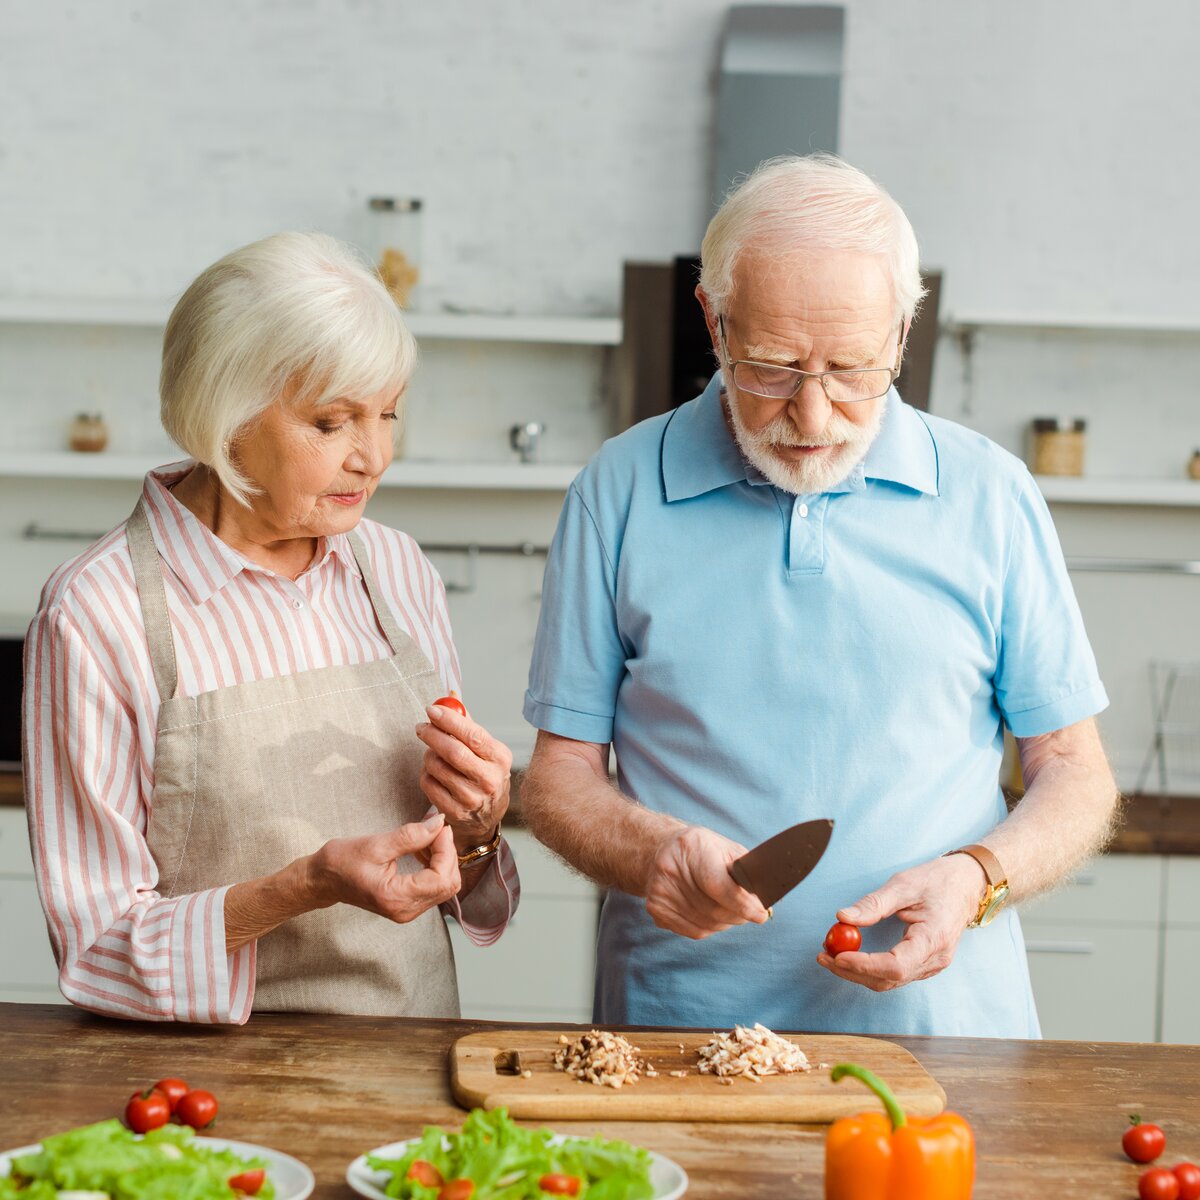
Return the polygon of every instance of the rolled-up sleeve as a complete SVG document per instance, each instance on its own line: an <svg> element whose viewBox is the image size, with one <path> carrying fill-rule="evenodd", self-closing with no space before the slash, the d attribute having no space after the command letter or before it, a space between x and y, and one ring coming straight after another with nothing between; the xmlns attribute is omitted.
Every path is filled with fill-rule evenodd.
<svg viewBox="0 0 1200 1200"><path fill-rule="evenodd" d="M1018 487L1003 589L995 687L996 703L1015 737L1031 737L1053 732L1101 712L1108 704L1050 512L1033 478L1025 472Z"/></svg>
<svg viewBox="0 0 1200 1200"><path fill-rule="evenodd" d="M24 711L24 763L27 812L38 887L59 971L59 987L65 998L86 1009L116 1017L213 1023L243 1023L250 1015L254 993L255 949L253 942L230 956L225 952L224 886L170 899L157 893L158 872L146 842L148 770L134 715L90 649L87 640L64 612L51 608L38 613L26 639Z"/></svg>
<svg viewBox="0 0 1200 1200"><path fill-rule="evenodd" d="M617 694L626 671L627 651L620 634L616 605L617 571L612 557L606 548L593 515L576 482L568 492L546 565L541 606L523 715L535 727L571 739L601 744L611 742Z"/></svg>

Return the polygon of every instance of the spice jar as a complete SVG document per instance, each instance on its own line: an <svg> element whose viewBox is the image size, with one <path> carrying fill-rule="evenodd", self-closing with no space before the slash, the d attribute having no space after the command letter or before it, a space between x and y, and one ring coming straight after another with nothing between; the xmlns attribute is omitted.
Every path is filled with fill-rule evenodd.
<svg viewBox="0 0 1200 1200"><path fill-rule="evenodd" d="M420 278L420 244L422 204L421 199L377 196L367 199L370 221L368 232L368 248L372 254L379 277L400 306L407 309L416 307L417 298L415 294Z"/></svg>
<svg viewBox="0 0 1200 1200"><path fill-rule="evenodd" d="M1200 480L1200 448L1194 451L1188 465L1188 474L1191 479Z"/></svg>
<svg viewBox="0 0 1200 1200"><path fill-rule="evenodd" d="M68 443L71 450L79 452L100 452L106 448L109 436L108 429L104 420L100 414L79 413L73 420L68 430Z"/></svg>
<svg viewBox="0 0 1200 1200"><path fill-rule="evenodd" d="M1086 422L1081 419L1067 420L1055 418L1038 418L1031 423L1031 468L1034 474L1058 476L1079 476L1083 475Z"/></svg>

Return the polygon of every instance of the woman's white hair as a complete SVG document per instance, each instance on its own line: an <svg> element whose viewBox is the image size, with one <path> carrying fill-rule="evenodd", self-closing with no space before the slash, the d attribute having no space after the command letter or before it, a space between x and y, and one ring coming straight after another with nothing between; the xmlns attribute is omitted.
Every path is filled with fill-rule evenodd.
<svg viewBox="0 0 1200 1200"><path fill-rule="evenodd" d="M161 423L174 441L196 460L213 470L227 490L246 506L255 487L231 462L230 446L271 405L287 397L289 402L322 404L337 398L364 399L391 387L401 391L415 368L418 349L392 296L355 250L334 238L320 233L284 232L241 247L209 267L195 279L174 308L165 331L160 379Z"/></svg>
<svg viewBox="0 0 1200 1200"><path fill-rule="evenodd" d="M734 291L735 268L743 251L751 246L773 250L851 251L882 257L890 273L897 315L907 322L913 317L925 291L921 282L917 241L908 218L892 197L866 174L833 155L818 153L806 156L784 156L765 161L731 190L708 226L702 245L700 284L717 314L726 313Z"/></svg>

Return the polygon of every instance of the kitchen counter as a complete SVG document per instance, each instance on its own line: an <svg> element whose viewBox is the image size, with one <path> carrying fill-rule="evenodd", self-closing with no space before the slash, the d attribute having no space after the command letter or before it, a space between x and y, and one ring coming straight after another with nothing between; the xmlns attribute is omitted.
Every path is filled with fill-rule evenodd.
<svg viewBox="0 0 1200 1200"><path fill-rule="evenodd" d="M114 1023L70 1007L0 1004L0 1125L2 1149L32 1143L45 1134L119 1114L130 1092L170 1073L215 1093L221 1105L216 1133L290 1153L309 1164L319 1181L314 1196L354 1200L343 1176L348 1163L364 1150L419 1133L425 1123L457 1125L465 1114L450 1099L446 1054L457 1037L489 1027L479 1022L380 1019L316 1015L255 1015L244 1028ZM1161 1124L1168 1135L1167 1163L1200 1158L1200 1112L1196 1105L1200 1047L897 1037L944 1087L951 1107L971 1120L979 1145L977 1200L1014 1200L1019 1197L1134 1197L1139 1169L1124 1159L1118 1144L1129 1112ZM776 1125L707 1125L677 1122L580 1124L554 1122L564 1133L599 1131L643 1144L678 1161L690 1174L689 1200L822 1197L823 1127Z"/></svg>
<svg viewBox="0 0 1200 1200"><path fill-rule="evenodd" d="M1127 797L1123 824L1107 853L1177 855L1200 856L1200 797L1172 796L1164 806L1156 795ZM0 806L22 806L24 802L20 775L13 773L0 773ZM522 827L519 806L514 805L505 822L514 827ZM513 789L516 797L519 784L519 772L514 772Z"/></svg>

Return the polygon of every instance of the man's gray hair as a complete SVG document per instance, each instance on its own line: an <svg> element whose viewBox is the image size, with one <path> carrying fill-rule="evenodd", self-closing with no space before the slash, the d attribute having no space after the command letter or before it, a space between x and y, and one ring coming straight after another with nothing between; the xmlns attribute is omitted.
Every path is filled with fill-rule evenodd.
<svg viewBox="0 0 1200 1200"><path fill-rule="evenodd" d="M283 232L241 247L206 269L192 282L172 312L165 331L160 382L161 422L172 439L198 462L208 465L231 494L247 507L255 486L231 463L229 442L252 431L255 419L287 393L290 402L322 404L338 398L364 399L387 389L402 390L416 366L417 348L394 300L374 272L350 246L320 233Z"/></svg>
<svg viewBox="0 0 1200 1200"><path fill-rule="evenodd" d="M784 156L765 161L730 192L708 227L703 241L700 284L718 315L725 313L733 296L735 268L743 251L752 246L783 253L796 249L816 252L851 251L883 258L891 278L897 316L907 322L913 317L923 295L916 237L908 218L888 193L863 172L831 154L819 153L806 156Z"/></svg>

